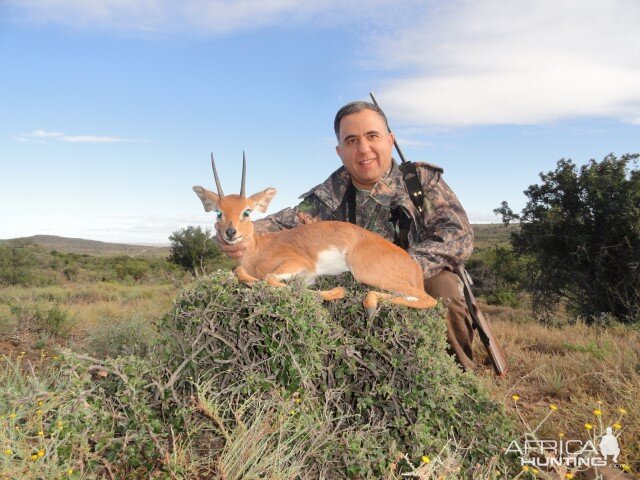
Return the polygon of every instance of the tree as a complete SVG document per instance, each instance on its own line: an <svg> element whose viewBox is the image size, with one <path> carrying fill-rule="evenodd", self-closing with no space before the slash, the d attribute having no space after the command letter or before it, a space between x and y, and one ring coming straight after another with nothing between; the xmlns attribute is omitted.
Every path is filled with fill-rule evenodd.
<svg viewBox="0 0 640 480"><path fill-rule="evenodd" d="M205 273L206 267L211 265L212 261L221 256L221 252L217 245L211 233L210 229L203 230L200 226L191 226L174 232L168 237L171 242L171 252L168 260L190 271L196 275Z"/></svg>
<svg viewBox="0 0 640 480"><path fill-rule="evenodd" d="M555 170L540 174L541 184L531 186L524 192L529 200L520 215L521 231L512 234L511 242L515 252L527 260L527 287L533 294L536 311L548 313L563 299L580 314L592 321L602 315L612 315L622 322L640 322L640 172L637 168L638 154L626 154L619 158L611 154L599 162L593 160L579 168L570 160L559 159ZM508 212L508 205L504 201L501 210Z"/></svg>
<svg viewBox="0 0 640 480"><path fill-rule="evenodd" d="M502 222L505 228L508 227L511 222L515 220L519 220L520 216L514 213L506 201L502 201L500 207L493 210L494 215L502 215Z"/></svg>

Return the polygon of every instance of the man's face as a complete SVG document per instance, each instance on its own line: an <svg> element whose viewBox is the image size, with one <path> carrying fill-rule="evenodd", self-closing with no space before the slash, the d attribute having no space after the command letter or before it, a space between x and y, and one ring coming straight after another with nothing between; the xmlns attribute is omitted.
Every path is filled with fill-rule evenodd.
<svg viewBox="0 0 640 480"><path fill-rule="evenodd" d="M366 109L343 117L340 124L339 141L336 151L350 175L355 186L364 189L371 189L375 184L389 169L391 164L393 141L393 135L389 133L383 120L377 113L371 110Z"/></svg>

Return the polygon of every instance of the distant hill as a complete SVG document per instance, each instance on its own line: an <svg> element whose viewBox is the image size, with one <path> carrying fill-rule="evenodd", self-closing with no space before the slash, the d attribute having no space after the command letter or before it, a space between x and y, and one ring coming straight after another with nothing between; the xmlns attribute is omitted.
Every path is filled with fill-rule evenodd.
<svg viewBox="0 0 640 480"><path fill-rule="evenodd" d="M510 233L519 231L520 227L518 224L509 225L506 229L503 224L492 223L494 224L472 224L475 236L475 247L474 251L479 252L494 247L502 245L506 245L510 243Z"/></svg>
<svg viewBox="0 0 640 480"><path fill-rule="evenodd" d="M170 251L170 247L164 247L148 246L106 242L77 238L73 238L50 235L35 235L28 237L23 237L14 239L0 240L0 242L19 241L25 241L39 245L48 250L55 250L64 253L73 253L80 254L112 256L118 255L160 257L168 256Z"/></svg>
<svg viewBox="0 0 640 480"><path fill-rule="evenodd" d="M48 250L54 250L64 253L71 253L104 256L126 255L133 256L162 257L168 256L170 252L170 247L149 246L106 242L77 238L73 238L51 235L36 235L12 239L0 240L0 243L12 241L25 241L39 245ZM510 233L519 229L519 225L512 225L506 228L501 224L472 224L475 235L475 251L480 251L500 245L509 244Z"/></svg>

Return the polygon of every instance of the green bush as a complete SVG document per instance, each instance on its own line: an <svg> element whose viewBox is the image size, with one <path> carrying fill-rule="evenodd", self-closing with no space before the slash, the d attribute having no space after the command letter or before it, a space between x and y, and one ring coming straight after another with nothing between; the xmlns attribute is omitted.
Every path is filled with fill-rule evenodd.
<svg viewBox="0 0 640 480"><path fill-rule="evenodd" d="M137 319L131 319L114 323L106 320L100 325L94 328L88 333L86 341L86 347L90 353L101 358L134 355L139 357L143 357L147 355L154 341L155 333L152 327L148 321Z"/></svg>
<svg viewBox="0 0 640 480"><path fill-rule="evenodd" d="M169 455L169 443L173 441L183 443L181 434L172 435L170 422L164 423L160 410L155 407L154 390L146 386L155 373L151 364L135 357L125 357L100 364L98 360L66 352L65 356L58 358L50 365L39 362L31 368L21 368L21 355L17 359L7 358L0 365L0 418L0 442L3 446L0 468L0 478L25 479L63 478L67 479L116 478L196 478L189 465L199 465L198 459L182 451L179 460Z"/></svg>
<svg viewBox="0 0 640 480"><path fill-rule="evenodd" d="M222 253L218 247L209 229L204 230L199 226L190 226L174 232L170 235L171 249L169 260L194 274L205 274L208 269L211 270L221 257Z"/></svg>
<svg viewBox="0 0 640 480"><path fill-rule="evenodd" d="M349 277L320 279L318 287L346 286L350 294L344 299L323 304L313 292L298 283L279 289L257 285L252 288L241 285L229 272L220 272L200 280L177 298L173 309L159 324L161 350L172 398L189 398L197 394L194 382L212 384L215 391L235 385L247 396L261 395L303 398L301 410L321 418L319 409L326 412L324 430L343 433L323 448L323 453L309 459L308 472L323 470L328 478L372 478L385 477L400 453L418 464L422 455L434 455L453 441L464 453L464 468L500 455L500 449L508 444L509 425L501 407L489 399L475 376L462 372L446 351L446 331L443 307L425 311L383 304L373 319L365 318L361 303L366 291ZM409 465L400 461L397 472L409 470Z"/></svg>
<svg viewBox="0 0 640 480"><path fill-rule="evenodd" d="M561 301L590 322L606 313L615 316L619 321L630 323L640 321L640 275L638 269L640 262L640 171L637 167L638 153L617 158L611 153L601 161L592 160L579 168L570 160L562 159L558 161L555 170L540 174L540 184L532 185L524 192L529 200L520 215L521 229L511 237L514 251L526 261L526 286L533 293L534 305L539 312L548 316ZM499 212L515 218L504 201Z"/></svg>
<svg viewBox="0 0 640 480"><path fill-rule="evenodd" d="M483 297L486 302L493 305L502 305L516 308L521 305L525 270L525 262L523 258L515 254L510 247L498 246L474 254L466 263L466 267L472 278L474 283L473 289L475 294Z"/></svg>
<svg viewBox="0 0 640 480"><path fill-rule="evenodd" d="M11 242L4 244L0 244L0 284L15 285L27 285L36 283L33 270L37 263L35 255L37 248L35 245L23 242Z"/></svg>
<svg viewBox="0 0 640 480"><path fill-rule="evenodd" d="M10 306L10 310L17 320L20 327L39 333L54 337L64 337L68 336L76 320L70 315L68 311L61 307L56 303L50 306L45 306L37 304L33 305L23 305L19 303Z"/></svg>

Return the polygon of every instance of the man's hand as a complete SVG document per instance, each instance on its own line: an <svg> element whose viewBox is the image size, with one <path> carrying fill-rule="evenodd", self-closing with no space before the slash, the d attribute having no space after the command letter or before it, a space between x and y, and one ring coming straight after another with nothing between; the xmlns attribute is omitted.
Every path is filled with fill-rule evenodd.
<svg viewBox="0 0 640 480"><path fill-rule="evenodd" d="M214 226L217 232L216 237L215 237L222 252L230 258L234 259L238 259L242 257L247 247L245 240L233 245L226 243L222 238L220 231L220 227L217 221Z"/></svg>

